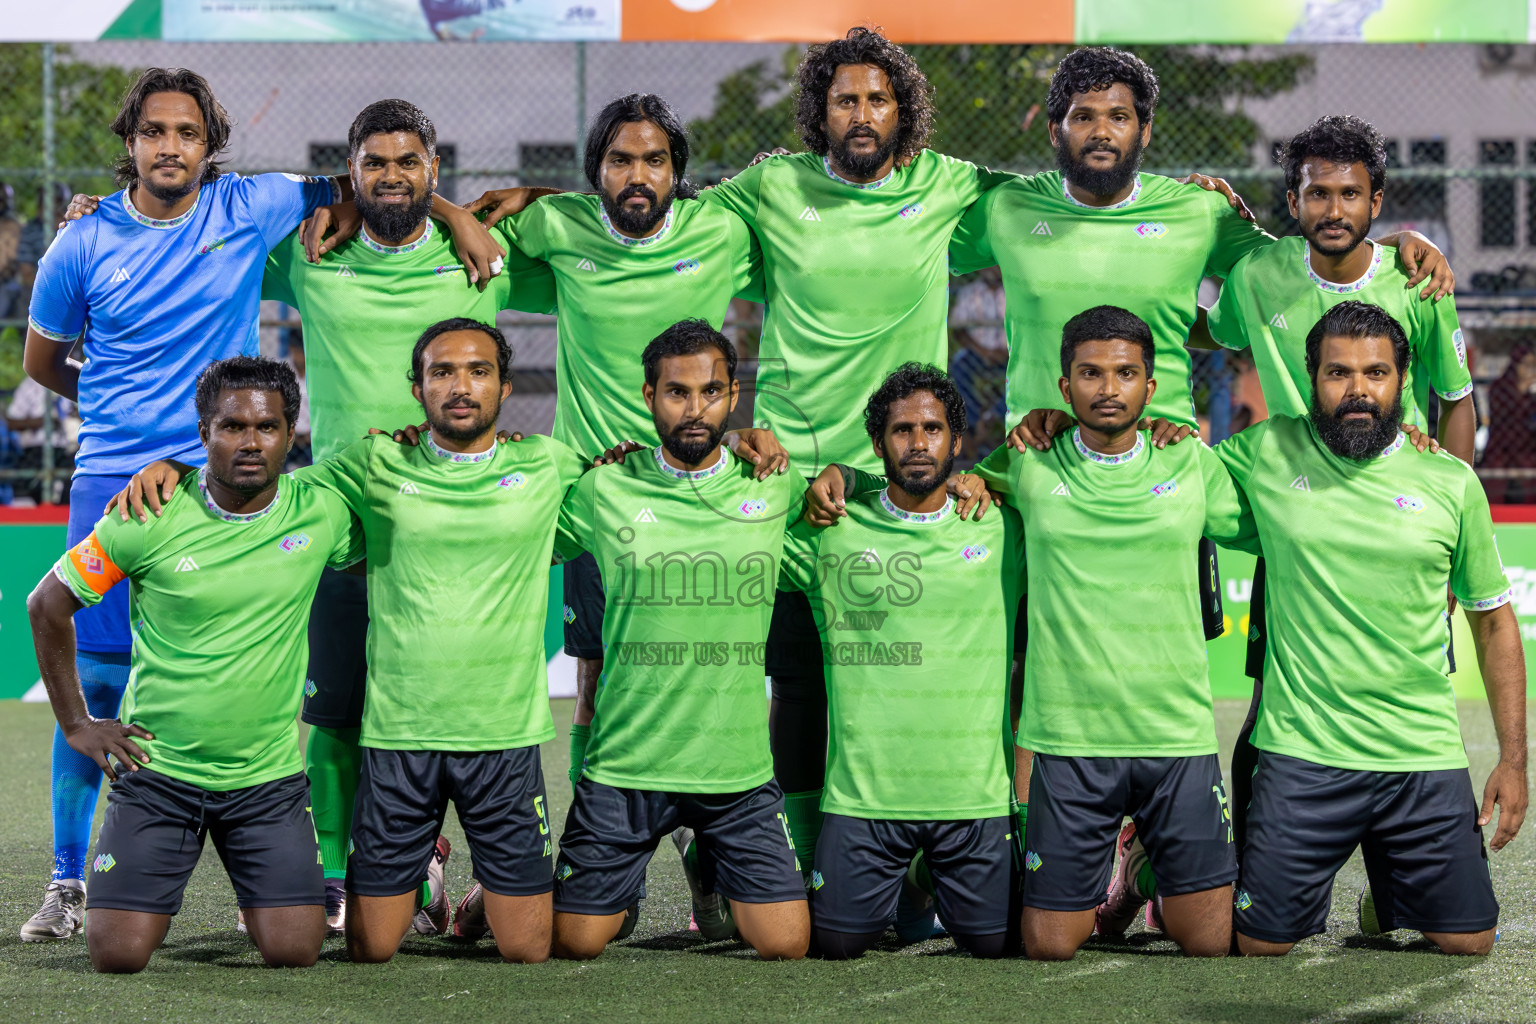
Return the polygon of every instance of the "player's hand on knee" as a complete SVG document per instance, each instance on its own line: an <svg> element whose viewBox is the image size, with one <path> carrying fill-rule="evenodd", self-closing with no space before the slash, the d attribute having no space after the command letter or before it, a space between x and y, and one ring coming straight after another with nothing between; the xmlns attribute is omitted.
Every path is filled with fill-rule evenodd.
<svg viewBox="0 0 1536 1024"><path fill-rule="evenodd" d="M1177 444L1195 432L1191 427L1161 418L1143 417L1138 424L1138 430L1151 430L1153 445L1160 449L1170 444Z"/></svg>
<svg viewBox="0 0 1536 1024"><path fill-rule="evenodd" d="M1499 821L1497 830L1489 845L1492 850L1500 850L1515 838L1522 825L1528 805L1528 784L1524 767L1501 760L1490 775L1485 785L1482 806L1478 820L1479 827L1491 823L1495 804L1499 809Z"/></svg>
<svg viewBox="0 0 1536 1024"><path fill-rule="evenodd" d="M593 461L593 466L608 465L616 463L622 464L627 454L634 452L646 450L646 446L632 440L626 440L606 450Z"/></svg>
<svg viewBox="0 0 1536 1024"><path fill-rule="evenodd" d="M414 447L419 445L420 437L428 428L426 422L419 425L411 425L389 432L390 439L396 443ZM386 431L376 428L370 428L368 432L370 435L385 434Z"/></svg>
<svg viewBox="0 0 1536 1024"><path fill-rule="evenodd" d="M81 194L75 194L63 214L64 220L58 226L62 229L68 221L76 220L95 213L99 207L101 196Z"/></svg>
<svg viewBox="0 0 1536 1024"><path fill-rule="evenodd" d="M124 726L118 719L101 719L88 717L61 729L69 746L78 753L93 760L103 770L109 781L116 781L117 775L111 763L112 756L130 771L138 771L138 764L149 764L150 757L133 741L133 737L153 739L153 734L137 725Z"/></svg>
<svg viewBox="0 0 1536 1024"><path fill-rule="evenodd" d="M725 442L733 453L756 466L754 477L761 481L773 474L784 472L788 466L789 458L787 452L770 430L758 428L746 428L725 434Z"/></svg>
<svg viewBox="0 0 1536 1024"><path fill-rule="evenodd" d="M956 502L956 509L961 519L972 518L978 522L994 502L994 497L979 476L971 473L958 473L951 476L946 482L946 491ZM971 516L972 509L976 514Z"/></svg>
<svg viewBox="0 0 1536 1024"><path fill-rule="evenodd" d="M1194 172L1182 178L1176 179L1179 183L1194 184L1203 189L1216 192L1226 198L1232 208L1241 218L1250 222L1256 222L1256 218L1241 196L1236 193L1225 179Z"/></svg>
<svg viewBox="0 0 1536 1024"><path fill-rule="evenodd" d="M1035 409L1026 414L1009 433L1006 443L1022 453L1031 447L1044 452L1051 447L1053 437L1065 431L1075 424L1075 420L1063 410L1053 409Z"/></svg>
<svg viewBox="0 0 1536 1024"><path fill-rule="evenodd" d="M1408 441L1420 452L1429 451L1437 453L1441 451L1441 447L1436 439L1425 433L1417 427L1410 424L1403 424L1401 430L1407 437Z"/></svg>
<svg viewBox="0 0 1536 1024"><path fill-rule="evenodd" d="M318 208L300 224L300 239L305 251L306 259L312 263L318 263L321 257L357 234L362 222L355 203L340 203Z"/></svg>
<svg viewBox="0 0 1536 1024"><path fill-rule="evenodd" d="M835 524L838 519L847 515L845 507L846 483L842 467L833 463L824 468L806 491L804 517L810 525L825 527Z"/></svg>

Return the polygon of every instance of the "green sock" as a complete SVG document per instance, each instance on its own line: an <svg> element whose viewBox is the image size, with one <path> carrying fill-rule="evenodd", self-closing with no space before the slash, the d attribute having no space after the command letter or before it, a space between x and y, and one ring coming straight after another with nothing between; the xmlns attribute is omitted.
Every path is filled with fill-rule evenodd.
<svg viewBox="0 0 1536 1024"><path fill-rule="evenodd" d="M419 907L423 909L427 908L431 902L431 894L429 882L425 880L421 883L419 891Z"/></svg>
<svg viewBox="0 0 1536 1024"><path fill-rule="evenodd" d="M923 891L931 897L936 897L935 888L930 870L923 852L919 851L912 860L908 872L908 878Z"/></svg>
<svg viewBox="0 0 1536 1024"><path fill-rule="evenodd" d="M570 764L568 775L573 788L579 780L583 770L587 747L590 737L590 725L584 725L572 724L570 732Z"/></svg>
<svg viewBox="0 0 1536 1024"><path fill-rule="evenodd" d="M360 728L337 729L311 726L306 747L306 773L310 785L312 813L325 878L345 878L349 849L353 808L361 767L361 756L358 744Z"/></svg>
<svg viewBox="0 0 1536 1024"><path fill-rule="evenodd" d="M1150 861L1142 863L1133 882L1134 887L1140 896L1148 900L1154 899L1157 894L1157 885Z"/></svg>
<svg viewBox="0 0 1536 1024"><path fill-rule="evenodd" d="M785 818L803 876L809 877L814 865L815 849L822 823L822 813L819 806L822 789L785 794Z"/></svg>

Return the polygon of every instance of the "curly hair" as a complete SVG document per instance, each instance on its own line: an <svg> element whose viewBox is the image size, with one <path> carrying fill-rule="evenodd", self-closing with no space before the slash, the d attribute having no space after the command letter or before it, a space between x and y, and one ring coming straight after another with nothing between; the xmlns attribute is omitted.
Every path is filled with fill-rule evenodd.
<svg viewBox="0 0 1536 1024"><path fill-rule="evenodd" d="M864 413L865 430L873 441L881 442L889 419L890 406L896 401L906 398L919 391L929 391L945 407L946 417L952 436L958 437L966 431L967 419L964 401L952 379L939 367L914 361L902 365L888 375L867 401Z"/></svg>
<svg viewBox="0 0 1536 1024"><path fill-rule="evenodd" d="M926 147L934 127L933 89L925 75L907 52L872 29L856 26L842 39L809 47L797 70L798 88L795 119L797 132L808 150L824 157L831 147L824 126L827 116L827 96L838 67L845 65L870 65L880 68L889 77L898 107L898 120L895 155L898 161L913 157Z"/></svg>
<svg viewBox="0 0 1536 1024"><path fill-rule="evenodd" d="M275 392L281 396L286 424L291 429L299 414L301 397L296 375L287 363L258 357L236 356L210 363L198 377L195 390L195 408L200 424L209 424L217 413L223 391L253 390Z"/></svg>
<svg viewBox="0 0 1536 1024"><path fill-rule="evenodd" d="M1363 163L1368 173L1373 193L1384 190L1387 159L1384 140L1380 132L1365 120L1349 115L1329 115L1321 118L1286 143L1281 160L1288 192L1299 192L1302 165L1309 157L1343 165Z"/></svg>
<svg viewBox="0 0 1536 1024"><path fill-rule="evenodd" d="M426 377L424 359L424 351L432 341L443 334L460 331L479 331L491 339L496 346L499 381L505 382L511 379L513 351L504 334L497 327L472 318L455 317L436 322L428 327L420 336L414 346L407 378L413 384L424 384Z"/></svg>
<svg viewBox="0 0 1536 1024"><path fill-rule="evenodd" d="M1064 119L1074 95L1107 89L1117 83L1126 85L1131 91L1139 124L1144 126L1152 122L1159 94L1158 78L1150 66L1132 53L1109 47L1084 47L1075 50L1062 59L1052 77L1047 95L1046 110L1049 122L1060 125Z"/></svg>
<svg viewBox="0 0 1536 1024"><path fill-rule="evenodd" d="M215 98L207 81L198 73L182 68L150 68L143 71L124 96L117 114L111 123L110 130L126 143L137 134L146 99L153 93L181 93L189 96L196 102L204 122L206 153L206 163L200 181L205 184L213 181L222 173L216 159L227 146L234 123L221 103ZM116 183L131 187L138 179L137 167L131 155L125 152L116 158L113 168Z"/></svg>
<svg viewBox="0 0 1536 1024"><path fill-rule="evenodd" d="M369 137L378 134L408 133L416 135L426 150L429 161L436 156L437 135L434 124L419 107L403 99L385 99L369 104L356 117L348 130L348 150L350 155L355 155Z"/></svg>
<svg viewBox="0 0 1536 1024"><path fill-rule="evenodd" d="M661 360L666 357L694 355L712 346L718 350L725 366L728 382L736 379L738 356L734 347L728 338L705 320L698 318L683 319L672 325L647 344L642 355L642 364L645 383L654 387L659 380Z"/></svg>

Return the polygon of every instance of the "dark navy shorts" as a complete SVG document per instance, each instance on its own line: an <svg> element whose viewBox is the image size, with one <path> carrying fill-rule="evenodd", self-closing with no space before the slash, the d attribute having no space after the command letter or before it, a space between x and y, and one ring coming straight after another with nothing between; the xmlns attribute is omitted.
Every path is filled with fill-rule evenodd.
<svg viewBox="0 0 1536 1024"><path fill-rule="evenodd" d="M1116 840L1125 815L1131 816L1151 862L1160 896L1174 896L1204 891L1229 884L1238 877L1229 811L1216 754L1181 757L1082 757L1035 754L1025 840L1024 905L1052 911L1075 912L1093 909L1103 902L1113 865Z"/></svg>
<svg viewBox="0 0 1536 1024"><path fill-rule="evenodd" d="M366 578L326 567L322 572L311 609L308 631L309 660L301 718L308 724L334 729L358 728L361 724L367 677L366 644L369 622Z"/></svg>
<svg viewBox="0 0 1536 1024"><path fill-rule="evenodd" d="M684 793L616 788L584 777L578 781L562 836L555 871L555 911L603 916L620 912L644 895L645 870L661 839L684 825L696 832L705 888L742 903L758 904L805 900L804 884L784 817L783 794L774 781L737 793Z"/></svg>
<svg viewBox="0 0 1536 1024"><path fill-rule="evenodd" d="M592 553L583 553L577 558L563 563L563 593L564 651L570 657L596 660L604 657L602 634L606 597L601 573Z"/></svg>
<svg viewBox="0 0 1536 1024"><path fill-rule="evenodd" d="M425 878L450 799L470 847L473 875L489 892L505 896L529 896L551 891L552 840L538 745L488 752L410 751L362 748L362 773L356 799L352 834L353 850L348 863L347 890L364 896L389 897L415 890Z"/></svg>
<svg viewBox="0 0 1536 1024"><path fill-rule="evenodd" d="M1482 831L1477 824L1478 808L1468 769L1389 773L1335 768L1261 750L1247 820L1248 833L1235 907L1235 929L1251 938L1274 943L1295 942L1325 930L1334 876L1360 846L1382 930L1406 929L1471 934L1496 927L1498 913Z"/></svg>
<svg viewBox="0 0 1536 1024"><path fill-rule="evenodd" d="M179 911L186 885L201 855L205 837L211 836L242 909L323 905L325 886L305 775L299 774L236 790L214 792L142 767L138 772L119 769L118 780L111 785L107 809L87 878L87 909L112 909L172 915Z"/></svg>
<svg viewBox="0 0 1536 1024"><path fill-rule="evenodd" d="M817 842L815 868L811 878L813 923L819 928L855 934L883 930L897 906L902 881L914 856L922 850L932 878L940 916L949 930L966 935L992 935L1008 930L1013 855L1010 816L950 821L882 820L827 813Z"/></svg>

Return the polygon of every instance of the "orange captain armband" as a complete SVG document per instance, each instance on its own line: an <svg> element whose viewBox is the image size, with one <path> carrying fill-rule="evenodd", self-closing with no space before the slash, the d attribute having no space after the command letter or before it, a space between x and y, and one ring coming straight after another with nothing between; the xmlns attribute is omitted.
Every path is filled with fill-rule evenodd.
<svg viewBox="0 0 1536 1024"><path fill-rule="evenodd" d="M99 597L104 596L112 587L125 578L126 574L110 560L93 532L67 552L65 558L86 586Z"/></svg>

